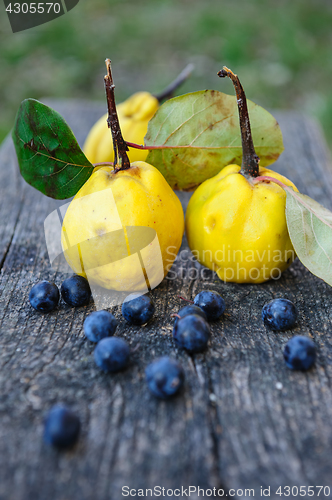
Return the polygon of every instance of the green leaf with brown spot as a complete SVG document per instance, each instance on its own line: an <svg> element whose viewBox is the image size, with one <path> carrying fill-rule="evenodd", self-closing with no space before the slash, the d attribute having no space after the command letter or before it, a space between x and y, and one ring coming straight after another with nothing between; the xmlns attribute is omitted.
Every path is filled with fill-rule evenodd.
<svg viewBox="0 0 332 500"><path fill-rule="evenodd" d="M73 133L63 118L54 110L34 99L27 99L22 102L18 111L12 135L20 170L23 177L28 183L49 197L56 199L65 199L74 196L91 175L94 168L81 150Z"/></svg>
<svg viewBox="0 0 332 500"><path fill-rule="evenodd" d="M150 150L146 161L156 167L164 176L173 189L188 190L193 189L207 179L213 177L224 167L233 163L241 165L242 155L242 150L238 111L236 97L212 90L207 90L187 94L166 101L158 110L149 123L148 130L145 139L145 146L157 146L161 149ZM260 166L267 166L276 161L284 148L280 127L274 117L263 108L248 100L248 106L255 150L260 158Z"/></svg>

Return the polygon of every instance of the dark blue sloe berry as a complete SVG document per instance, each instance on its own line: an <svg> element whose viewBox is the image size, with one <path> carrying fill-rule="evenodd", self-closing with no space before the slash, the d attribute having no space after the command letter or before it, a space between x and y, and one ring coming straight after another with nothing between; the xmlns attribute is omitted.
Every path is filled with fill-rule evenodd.
<svg viewBox="0 0 332 500"><path fill-rule="evenodd" d="M175 360L166 356L157 359L147 366L145 371L147 384L151 392L156 396L162 399L167 399L176 394L182 386L184 381L184 371L181 365Z"/></svg>
<svg viewBox="0 0 332 500"><path fill-rule="evenodd" d="M262 319L265 325L269 328L273 330L279 331L286 330L292 327L295 323L298 315L297 310L295 306L290 300L282 298L277 298L266 304L264 306L262 310Z"/></svg>
<svg viewBox="0 0 332 500"><path fill-rule="evenodd" d="M303 336L293 336L287 343L284 349L284 358L286 363L288 367L294 370L307 370L314 364L316 357L316 347L313 341L307 337Z"/></svg>
<svg viewBox="0 0 332 500"><path fill-rule="evenodd" d="M105 310L101 310L99 311L95 311L86 317L85 321L83 326L85 335L90 341L94 342L98 342L102 339L114 335L117 327L117 321L115 317L109 312Z"/></svg>
<svg viewBox="0 0 332 500"><path fill-rule="evenodd" d="M199 307L195 305L187 305L180 309L177 314L182 318L183 317L191 314L195 314L200 316L206 321L207 321L207 317L204 311ZM176 324L179 318L175 318L174 326Z"/></svg>
<svg viewBox="0 0 332 500"><path fill-rule="evenodd" d="M200 352L206 348L210 335L210 329L208 323L201 317L195 314L189 315L179 319L173 329L173 336L175 341L180 347L184 348L190 352Z"/></svg>
<svg viewBox="0 0 332 500"><path fill-rule="evenodd" d="M59 448L64 448L71 447L77 440L80 430L80 421L77 415L64 406L57 405L51 409L45 419L44 426L44 441L47 443Z"/></svg>
<svg viewBox="0 0 332 500"><path fill-rule="evenodd" d="M69 305L73 307L77 307L85 305L89 303L91 296L91 290L87 279L78 275L74 275L64 280L61 286L61 294L64 301Z"/></svg>
<svg viewBox="0 0 332 500"><path fill-rule="evenodd" d="M55 284L45 280L34 285L31 289L29 295L29 299L31 306L38 311L45 312L49 312L55 309L59 301L60 296L58 288Z"/></svg>
<svg viewBox="0 0 332 500"><path fill-rule="evenodd" d="M150 297L146 295L141 295L133 293L126 298L122 305L122 314L125 319L129 324L138 325L142 325L148 322L152 317L154 313L155 309L154 305Z"/></svg>
<svg viewBox="0 0 332 500"><path fill-rule="evenodd" d="M224 299L222 298L220 294L214 291L204 290L196 295L194 299L194 304L202 309L205 313L209 321L218 319L224 312L226 307Z"/></svg>
<svg viewBox="0 0 332 500"><path fill-rule="evenodd" d="M108 337L99 341L95 349L94 354L95 361L100 369L106 372L115 372L120 370L126 367L129 361L130 349L127 343L123 340L117 337Z"/></svg>

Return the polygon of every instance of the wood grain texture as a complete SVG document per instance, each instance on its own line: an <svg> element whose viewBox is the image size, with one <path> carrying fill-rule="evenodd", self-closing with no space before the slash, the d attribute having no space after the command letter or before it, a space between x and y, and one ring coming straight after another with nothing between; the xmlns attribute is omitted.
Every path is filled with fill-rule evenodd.
<svg viewBox="0 0 332 500"><path fill-rule="evenodd" d="M73 309L61 302L57 310L47 315L39 314L28 304L28 294L32 285L42 279L52 279L60 286L64 276L50 269L43 231L44 219L59 203L47 198L20 180L12 144L9 138L0 149L0 500L120 500L123 485L133 488L173 488L189 487L237 489L254 488L256 498L262 487L271 487L271 498L281 498L274 493L279 486L332 485L332 332L332 292L329 286L312 275L297 261L278 280L261 285L223 284L212 272L205 270L191 258L185 239L172 273L177 279L166 279L152 293L157 311L152 322L144 327L127 327L117 306L113 311L119 321L117 335L127 340L134 349L131 366L121 374L103 375L94 365L92 344L85 339L82 328L85 316L94 309L93 303L83 308ZM326 147L317 124L300 115L280 112L277 116L284 135L285 151L274 169L289 177L299 189L332 209L332 172ZM212 336L208 351L191 357L173 344L171 314L183 305L177 295L191 298L202 289L213 289L220 292L226 300L227 310L223 319L212 324ZM69 404L82 418L82 434L76 448L60 454L42 443L43 416L52 405L59 402ZM147 390L144 378L144 367L158 355L169 354L181 360L186 373L185 388L179 396L168 402L155 400ZM317 366L308 373L293 373L283 364L282 349L288 338L299 333L313 337L318 349ZM266 330L261 321L261 307L274 297L285 297L296 302L300 315L297 326L290 332L274 333ZM93 103L55 101L50 103L65 117L81 144L93 122L104 112L104 107ZM189 197L188 193L179 195L185 207Z"/></svg>

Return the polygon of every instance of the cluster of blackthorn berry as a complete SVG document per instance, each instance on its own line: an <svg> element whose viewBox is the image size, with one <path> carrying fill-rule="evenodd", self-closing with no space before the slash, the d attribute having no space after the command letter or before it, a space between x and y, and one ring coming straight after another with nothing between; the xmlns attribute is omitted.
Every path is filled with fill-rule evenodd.
<svg viewBox="0 0 332 500"><path fill-rule="evenodd" d="M216 292L207 290L201 292L195 296L193 303L182 308L174 315L173 337L176 344L191 353L197 353L206 349L210 335L209 321L217 320L225 311L225 300ZM130 356L130 347L124 340L113 336L118 324L114 315L104 309L89 314L84 321L84 333L89 340L97 344L94 353L95 362L100 369L106 372L116 372L123 369L128 365ZM145 370L148 387L155 396L162 399L168 399L180 390L184 382L184 369L175 359L165 356L150 363ZM66 407L57 405L52 408L45 421L44 440L60 448L71 446L77 439L80 429L79 417ZM262 308L262 318L265 325L275 331L287 330L295 324L298 314L295 305L287 299L280 298L271 301ZM284 347L284 358L288 367L295 370L307 370L314 364L316 353L315 345L309 338L302 336L294 336ZM145 295L130 294L122 305L122 315L130 325L145 325L153 316L155 309L151 298ZM91 291L87 280L83 277L75 275L63 281L60 289L62 298L67 304L76 307L88 304L91 297ZM30 304L37 310L44 312L52 311L59 303L60 295L58 287L53 283L43 281L33 286L29 295Z"/></svg>
<svg viewBox="0 0 332 500"><path fill-rule="evenodd" d="M264 306L262 310L262 318L265 325L269 328L276 331L282 331L290 329L296 322L298 315L296 307L289 299L279 298L273 300ZM304 336L297 335L290 339L285 346L283 355L287 366L291 369L305 371L312 367L316 358L316 347L312 340Z"/></svg>
<svg viewBox="0 0 332 500"><path fill-rule="evenodd" d="M91 290L88 281L83 277L78 275L74 275L63 281L60 289L63 300L70 306L75 307L86 305L90 302L91 294ZM55 284L45 280L43 280L32 287L29 294L29 299L30 303L37 311L44 312L50 312L56 308L60 299L60 293L58 288Z"/></svg>

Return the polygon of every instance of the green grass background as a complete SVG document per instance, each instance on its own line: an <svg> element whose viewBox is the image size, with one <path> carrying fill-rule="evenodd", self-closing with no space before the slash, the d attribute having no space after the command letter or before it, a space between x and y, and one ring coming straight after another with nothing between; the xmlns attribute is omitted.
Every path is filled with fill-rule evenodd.
<svg viewBox="0 0 332 500"><path fill-rule="evenodd" d="M111 57L118 101L141 89L157 92L167 85L187 63L194 62L195 68L193 76L181 89L181 93L208 88L234 93L230 82L219 79L215 74L225 64L239 75L249 99L269 109L300 110L317 118L321 123L332 150L332 0L191 0L80 0L78 6L64 16L47 24L16 34L12 34L2 1L0 10L0 142L13 125L16 112L21 101L28 97L39 98L43 97L104 99L103 76L105 72L104 59Z"/></svg>

